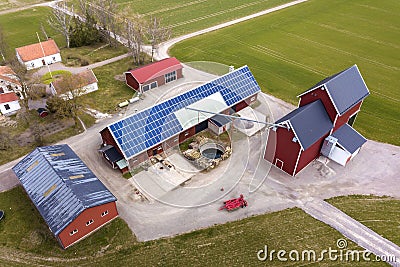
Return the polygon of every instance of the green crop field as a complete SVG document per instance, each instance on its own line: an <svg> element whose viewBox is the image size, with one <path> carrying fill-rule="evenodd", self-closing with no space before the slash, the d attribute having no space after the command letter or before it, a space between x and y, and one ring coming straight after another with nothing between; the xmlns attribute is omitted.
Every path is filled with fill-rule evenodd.
<svg viewBox="0 0 400 267"><path fill-rule="evenodd" d="M393 144L400 145L399 125L400 121L400 82L398 78L400 69L400 36L399 32L400 18L396 10L400 10L400 2L396 0L377 1L371 0L327 0L323 1L311 0L311 1L218 31L196 37L182 42L171 48L171 54L183 61L197 61L201 60L216 61L237 67L247 64L253 72L263 91L297 105L296 96L324 78L353 65L357 64L372 95L367 98L355 123L355 127L368 138Z"/></svg>
<svg viewBox="0 0 400 267"><path fill-rule="evenodd" d="M163 24L171 27L173 36L177 36L206 28L211 26L238 18L289 2L292 0L200 0L166 0L161 2L157 0L115 0L118 4L118 13L128 17L133 14L139 14L146 19L154 16L162 19ZM76 3L76 0L69 1Z"/></svg>
<svg viewBox="0 0 400 267"><path fill-rule="evenodd" d="M130 266L138 264L144 266L298 266L300 262L280 262L276 259L272 262L259 262L256 253L267 245L269 250L314 250L319 254L323 249L336 248L336 240L343 237L339 232L308 215L298 208L294 208L215 226L174 237L145 242L137 242L124 221L120 219L115 220L84 240L65 250L61 249L38 212L30 201L21 186L0 194L0 208L6 212L5 219L0 222L0 266L86 266L90 265L103 266ZM400 216L398 212L400 201L387 197L362 196L332 198L330 202L399 245L400 233L397 229ZM354 266L354 262L329 261L327 256L324 261L317 263L301 262L305 265L322 266ZM386 266L384 263L356 262L357 266ZM356 250L363 250L349 240L347 249Z"/></svg>

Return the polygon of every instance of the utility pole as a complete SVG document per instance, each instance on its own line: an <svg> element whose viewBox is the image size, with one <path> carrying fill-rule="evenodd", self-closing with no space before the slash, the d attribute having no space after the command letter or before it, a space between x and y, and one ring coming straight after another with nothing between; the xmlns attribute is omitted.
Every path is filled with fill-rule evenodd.
<svg viewBox="0 0 400 267"><path fill-rule="evenodd" d="M50 74L51 79L53 79L53 77L50 69L49 66L46 61L45 58L46 57L45 52L40 39L38 32L36 32L39 43L43 54L45 65L47 66L48 70L48 71Z"/></svg>

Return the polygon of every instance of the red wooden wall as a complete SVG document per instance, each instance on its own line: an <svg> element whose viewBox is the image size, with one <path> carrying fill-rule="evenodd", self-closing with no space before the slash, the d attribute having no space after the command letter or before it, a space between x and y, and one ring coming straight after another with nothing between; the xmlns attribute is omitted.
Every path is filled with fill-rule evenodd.
<svg viewBox="0 0 400 267"><path fill-rule="evenodd" d="M58 238L62 246L66 248L95 231L105 224L118 216L118 213L115 202L111 202L102 205L86 209L59 234ZM91 220L93 218L94 222L86 227L86 223ZM70 233L75 229L79 231L75 234L70 236ZM102 217L101 215L104 211L108 210L108 214Z"/></svg>
<svg viewBox="0 0 400 267"><path fill-rule="evenodd" d="M279 127L275 132L271 129L269 135L266 149L264 157L267 160L276 165L276 159L284 161L282 170L286 172L291 175L293 175L299 151L300 151L300 146L298 142L293 142L292 140L295 136L292 130L287 129ZM274 147L276 144L275 153L274 152ZM282 167L278 165L279 168Z"/></svg>
<svg viewBox="0 0 400 267"><path fill-rule="evenodd" d="M321 100L332 122L335 120L337 112L336 111L334 106L329 97L326 90L322 90L322 88L320 88L312 91L300 97L301 98L300 100L299 107L306 105L315 101L319 99Z"/></svg>
<svg viewBox="0 0 400 267"><path fill-rule="evenodd" d="M344 114L342 116L338 117L334 126L333 132L334 131L335 131L339 128L344 124L348 122L349 118L357 112L358 112L362 104L362 101L355 106L349 110Z"/></svg>
<svg viewBox="0 0 400 267"><path fill-rule="evenodd" d="M320 150L322 146L322 144L324 140L328 135L329 134L326 134L311 146L307 149L304 151L302 151L295 174L297 174L299 172L315 159L319 157L320 153Z"/></svg>
<svg viewBox="0 0 400 267"><path fill-rule="evenodd" d="M139 91L139 84L133 76L129 73L125 73L126 84L137 91Z"/></svg>

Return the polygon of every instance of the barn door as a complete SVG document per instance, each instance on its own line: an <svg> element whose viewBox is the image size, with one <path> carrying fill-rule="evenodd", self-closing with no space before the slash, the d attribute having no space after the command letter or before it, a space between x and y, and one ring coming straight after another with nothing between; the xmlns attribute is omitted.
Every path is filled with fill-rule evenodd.
<svg viewBox="0 0 400 267"><path fill-rule="evenodd" d="M281 160L277 158L276 157L276 161L275 164L278 168L283 169L283 164L285 163Z"/></svg>

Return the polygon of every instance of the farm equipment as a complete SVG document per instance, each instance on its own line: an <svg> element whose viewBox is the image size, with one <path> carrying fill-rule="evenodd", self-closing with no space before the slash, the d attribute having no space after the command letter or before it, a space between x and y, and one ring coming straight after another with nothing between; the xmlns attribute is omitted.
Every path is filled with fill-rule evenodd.
<svg viewBox="0 0 400 267"><path fill-rule="evenodd" d="M222 202L225 204L219 208L219 210L223 210L225 209L228 211L232 211L238 209L239 207L243 208L248 206L247 201L245 200L243 195L241 194L239 198L235 198Z"/></svg>

